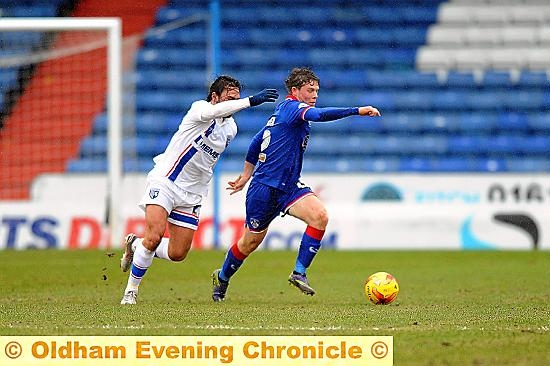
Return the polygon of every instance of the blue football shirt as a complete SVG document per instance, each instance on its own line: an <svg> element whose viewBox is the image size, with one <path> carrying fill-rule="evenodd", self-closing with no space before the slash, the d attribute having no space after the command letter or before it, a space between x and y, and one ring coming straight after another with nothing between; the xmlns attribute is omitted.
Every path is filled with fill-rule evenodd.
<svg viewBox="0 0 550 366"><path fill-rule="evenodd" d="M307 104L301 102L289 95L285 100L278 105L267 123L257 136L261 138L261 145L258 157L258 162L253 179L258 182L287 192L299 181L302 169L303 157L309 138L310 122L304 120L304 113L311 107Z"/></svg>

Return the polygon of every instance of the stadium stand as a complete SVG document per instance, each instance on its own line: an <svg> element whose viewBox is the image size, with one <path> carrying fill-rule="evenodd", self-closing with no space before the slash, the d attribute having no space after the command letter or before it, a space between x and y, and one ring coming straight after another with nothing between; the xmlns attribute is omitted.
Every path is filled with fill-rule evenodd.
<svg viewBox="0 0 550 366"><path fill-rule="evenodd" d="M318 106L376 105L384 116L375 120L354 118L314 126L304 165L305 171L369 172L392 171L451 172L550 171L547 133L550 129L550 6L539 0L505 1L443 0L376 0L367 2L355 0L329 0L321 2L290 0L267 2L227 0L222 2L222 71L240 78L245 84L244 96L265 87L275 87L284 94L284 79L292 66L311 66L322 77ZM162 32L153 27L146 32L142 46L136 55L136 70L125 75L125 82L135 85L135 115L124 117L124 157L126 171L147 171L153 156L160 152L192 101L205 97L208 35L205 22L196 22ZM240 170L250 137L267 121L273 106L264 105L238 114L239 136L229 147L220 167L224 170ZM102 113L94 119L92 134L83 140L77 157L68 163L67 170L76 172L105 171L106 121ZM155 27L165 26L208 11L208 0L172 0L156 11Z"/></svg>
<svg viewBox="0 0 550 366"><path fill-rule="evenodd" d="M94 78L90 74L95 72L107 74L106 51L102 48L85 54L79 54L63 59L53 59L47 60L36 66L26 66L26 69L8 70L2 69L1 75L3 95L0 120L3 126L0 134L2 145L2 168L0 172L0 180L4 183L4 187L0 192L0 199L19 199L28 197L32 180L39 174L46 172L61 172L66 170L67 161L78 153L80 140L90 133L94 116L101 112L104 107L106 88L105 82L91 83ZM153 20L151 14L161 3L157 1L151 1L146 5L136 6L133 1L82 0L76 3L70 0L25 0L21 1L3 0L0 4L2 16L29 17L50 17L70 15L80 17L100 15L104 16L115 15L123 18L123 34L130 34L150 28ZM45 49L49 44L52 49L61 49L69 45L67 33L61 33L58 37L44 40L44 34L33 32L7 32L0 35L0 53L16 52L20 57L31 51ZM49 94L48 98L43 98L44 90L50 90L51 75L48 70L61 69L69 63L88 63L94 59L94 70L82 68L78 76L60 73L57 78L63 78L63 90L57 90ZM71 129L59 128L59 121L77 113L81 116L71 122ZM107 164L103 161L90 165L90 171L103 171ZM26 112L37 109L41 112L30 118ZM69 90L80 90L81 94L64 92ZM4 88L4 80L11 83ZM82 94L86 102L81 103ZM60 143L64 144L63 149L59 148ZM100 158L105 161L105 154Z"/></svg>

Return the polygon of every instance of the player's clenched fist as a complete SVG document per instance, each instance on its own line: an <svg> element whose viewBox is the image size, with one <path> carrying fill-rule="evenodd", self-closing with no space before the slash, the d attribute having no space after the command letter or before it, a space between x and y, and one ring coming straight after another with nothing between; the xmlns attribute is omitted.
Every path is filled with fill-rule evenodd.
<svg viewBox="0 0 550 366"><path fill-rule="evenodd" d="M359 107L359 115L362 116L381 116L381 115L377 108L375 108L371 106L365 106L363 107Z"/></svg>

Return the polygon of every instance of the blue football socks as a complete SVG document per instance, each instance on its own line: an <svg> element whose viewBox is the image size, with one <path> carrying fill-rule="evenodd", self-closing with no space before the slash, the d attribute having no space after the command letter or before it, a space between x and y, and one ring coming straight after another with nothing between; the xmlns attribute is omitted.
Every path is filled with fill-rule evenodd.
<svg viewBox="0 0 550 366"><path fill-rule="evenodd" d="M224 262L221 270L219 273L219 279L223 281L228 282L231 277L235 274L245 260L247 256L240 252L236 244L234 244L228 251Z"/></svg>
<svg viewBox="0 0 550 366"><path fill-rule="evenodd" d="M310 265L321 246L321 241L325 231L321 230L308 226L305 231L303 235L298 254L294 270L295 273L305 274L307 269Z"/></svg>

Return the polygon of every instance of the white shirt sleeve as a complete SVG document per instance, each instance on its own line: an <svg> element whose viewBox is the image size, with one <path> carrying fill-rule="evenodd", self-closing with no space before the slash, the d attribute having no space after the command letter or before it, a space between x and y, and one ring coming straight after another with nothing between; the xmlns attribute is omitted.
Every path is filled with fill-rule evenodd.
<svg viewBox="0 0 550 366"><path fill-rule="evenodd" d="M209 102L200 103L200 110L198 112L198 116L201 121L206 122L210 121L213 119L218 118L227 117L243 109L250 107L250 102L248 97L236 100L232 100L220 102L214 105ZM194 104L199 104L199 103L195 102Z"/></svg>

